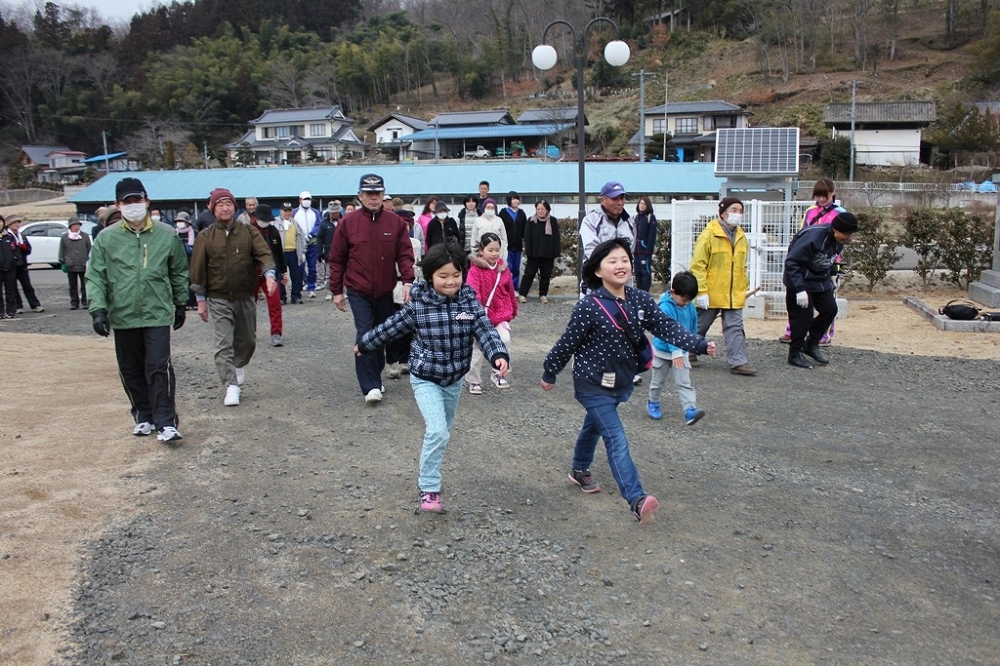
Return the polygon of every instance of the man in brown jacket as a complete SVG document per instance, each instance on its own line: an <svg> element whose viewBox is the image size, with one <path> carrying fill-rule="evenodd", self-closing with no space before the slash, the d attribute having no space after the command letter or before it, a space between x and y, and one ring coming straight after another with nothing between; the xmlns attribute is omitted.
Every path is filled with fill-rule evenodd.
<svg viewBox="0 0 1000 666"><path fill-rule="evenodd" d="M216 349L215 362L221 380L226 387L225 406L238 406L246 366L252 357L256 347L256 307L254 299L258 286L258 274L264 275L268 293L273 294L277 289L275 265L270 249L259 231L251 225L237 224L235 198L229 190L218 188L211 192L208 208L217 220L197 235L191 259L190 282L198 302L198 316L207 323L211 314Z"/></svg>

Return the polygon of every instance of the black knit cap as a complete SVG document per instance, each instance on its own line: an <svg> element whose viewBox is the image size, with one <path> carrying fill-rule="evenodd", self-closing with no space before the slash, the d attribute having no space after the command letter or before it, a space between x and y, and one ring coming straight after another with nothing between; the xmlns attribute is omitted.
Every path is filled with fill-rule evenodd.
<svg viewBox="0 0 1000 666"><path fill-rule="evenodd" d="M834 230L838 231L845 234L852 234L857 232L859 228L859 224L855 215L845 211L838 214L831 224Z"/></svg>
<svg viewBox="0 0 1000 666"><path fill-rule="evenodd" d="M732 205L738 203L743 208L743 202L739 198L735 197L725 197L720 201L719 206L719 213L720 215L725 211Z"/></svg>

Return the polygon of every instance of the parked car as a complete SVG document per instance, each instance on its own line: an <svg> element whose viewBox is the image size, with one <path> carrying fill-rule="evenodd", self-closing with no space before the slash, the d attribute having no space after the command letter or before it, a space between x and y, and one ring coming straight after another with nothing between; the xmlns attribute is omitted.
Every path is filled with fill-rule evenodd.
<svg viewBox="0 0 1000 666"><path fill-rule="evenodd" d="M55 268L59 268L58 255L61 236L68 230L67 220L50 220L23 224L20 230L31 245L32 251L28 258L28 264L48 264ZM91 221L82 221L81 233L91 236L95 223Z"/></svg>
<svg viewBox="0 0 1000 666"><path fill-rule="evenodd" d="M463 156L467 158L471 157L478 158L487 158L491 157L490 151L482 145L478 145L474 151L464 151Z"/></svg>

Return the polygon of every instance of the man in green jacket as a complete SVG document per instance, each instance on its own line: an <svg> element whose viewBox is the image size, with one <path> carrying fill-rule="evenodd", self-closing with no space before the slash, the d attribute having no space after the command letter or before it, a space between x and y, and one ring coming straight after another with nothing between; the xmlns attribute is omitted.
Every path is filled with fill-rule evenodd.
<svg viewBox="0 0 1000 666"><path fill-rule="evenodd" d="M132 433L137 436L148 436L156 429L159 441L171 442L182 438L175 406L175 375L171 364L170 335L184 324L188 287L188 263L184 247L170 228L153 222L148 213L149 200L143 185L138 179L129 177L119 181L116 186L116 206L123 218L119 224L112 223L94 241L86 274L89 307L95 332L106 337L114 330L116 356L123 385L131 404L131 413L136 423Z"/></svg>

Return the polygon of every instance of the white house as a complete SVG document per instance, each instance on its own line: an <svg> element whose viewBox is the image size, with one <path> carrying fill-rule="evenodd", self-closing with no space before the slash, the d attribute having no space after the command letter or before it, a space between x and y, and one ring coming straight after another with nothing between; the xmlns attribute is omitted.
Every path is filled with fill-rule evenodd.
<svg viewBox="0 0 1000 666"><path fill-rule="evenodd" d="M715 138L717 129L737 129L749 126L749 112L734 104L720 100L708 100L693 102L676 102L645 109L642 128L648 145L652 135L669 133L678 154L678 162L714 162ZM638 131L628 143L638 155L640 141Z"/></svg>
<svg viewBox="0 0 1000 666"><path fill-rule="evenodd" d="M927 161L929 151L921 152L922 129L936 120L936 107L934 101L905 101L901 102L859 102L854 105L855 160L858 165L889 166L914 165ZM851 139L852 103L829 103L824 114L824 122L831 130L833 138L844 137Z"/></svg>
<svg viewBox="0 0 1000 666"><path fill-rule="evenodd" d="M392 113L366 128L375 134L375 146L381 151L397 155L399 160L407 159L410 155L408 150L412 142L404 138L418 131L427 129L428 123L421 119L398 113Z"/></svg>
<svg viewBox="0 0 1000 666"><path fill-rule="evenodd" d="M231 161L238 164L245 163L260 165L335 161L363 150L366 144L357 137L351 127L356 121L345 117L338 105L310 108L286 109L269 109L258 118L249 122L251 129L235 141L226 145ZM250 163L247 151L252 151L255 159Z"/></svg>

